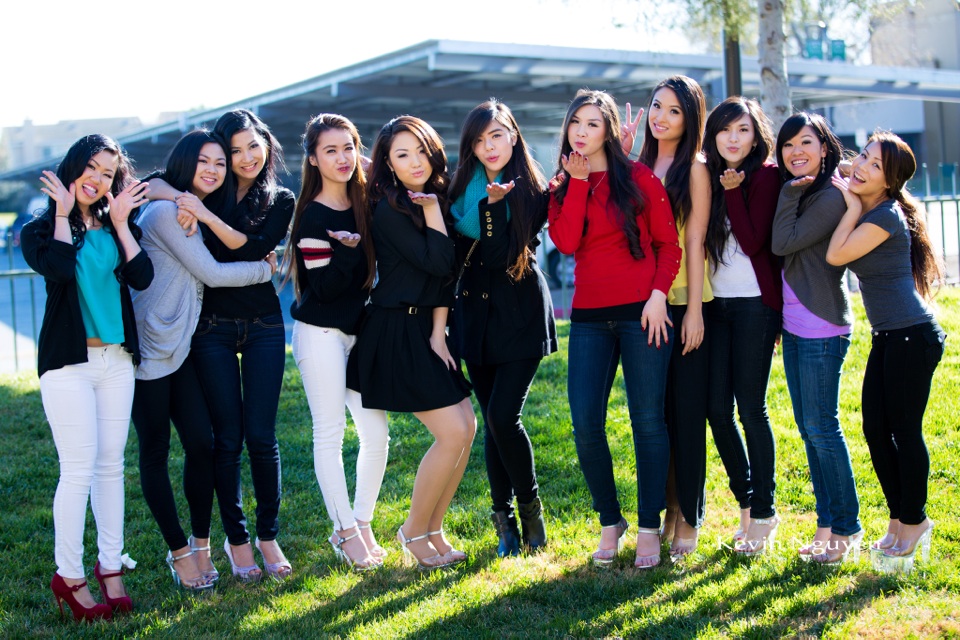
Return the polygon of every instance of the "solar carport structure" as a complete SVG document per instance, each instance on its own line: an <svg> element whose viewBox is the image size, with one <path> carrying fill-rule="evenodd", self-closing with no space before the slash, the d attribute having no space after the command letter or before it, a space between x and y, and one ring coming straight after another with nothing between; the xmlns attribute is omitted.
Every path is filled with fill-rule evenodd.
<svg viewBox="0 0 960 640"><path fill-rule="evenodd" d="M283 180L295 190L301 154L298 140L309 117L322 112L342 113L357 124L365 145L371 146L380 126L394 116L409 113L429 121L444 139L451 163L456 161L460 125L468 110L491 95L509 104L547 174L554 169L557 137L565 110L574 93L581 87L608 90L623 104L646 105L651 89L665 76L681 73L697 79L706 91L709 108L722 99L722 56L607 50L531 45L431 40L234 103L215 108L182 114L177 121L163 123L119 139L135 161L140 175L161 166L170 147L185 133L201 125L209 128L224 111L241 107L255 111L274 131L284 148L292 175ZM867 98L900 97L960 103L960 72L918 68L868 67L829 62L790 60L788 64L794 106L802 108ZM759 74L756 59L743 59L743 93L755 96L759 94ZM0 179L34 179L49 162L19 168L0 175Z"/></svg>

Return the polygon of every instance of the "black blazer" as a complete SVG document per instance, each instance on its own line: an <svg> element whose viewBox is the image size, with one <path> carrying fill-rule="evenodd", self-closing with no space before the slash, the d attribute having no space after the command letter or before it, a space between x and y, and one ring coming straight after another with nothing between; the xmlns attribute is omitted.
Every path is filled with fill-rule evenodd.
<svg viewBox="0 0 960 640"><path fill-rule="evenodd" d="M76 268L77 248L72 244L54 240L51 217L48 213L25 224L21 233L21 245L24 259L30 267L45 279L47 296L44 315L38 341L38 375L72 364L87 362L86 333L82 317L76 281ZM111 228L110 232L117 244L122 263L114 270L120 285L121 311L125 337L123 345L132 355L134 366L141 362L137 330L129 286L139 290L147 289L153 278L153 266L146 252L141 250L130 262L123 261L124 251ZM138 242L142 234L140 230L133 222L132 215L127 223Z"/></svg>
<svg viewBox="0 0 960 640"><path fill-rule="evenodd" d="M412 219L406 214L391 207L387 198L382 198L375 207L372 224L372 233L377 262L378 280L371 293L371 303L383 308L426 307L449 307L453 304L454 265L455 253L452 239L443 233L426 226L418 230Z"/></svg>
<svg viewBox="0 0 960 640"><path fill-rule="evenodd" d="M551 296L544 276L533 257L530 262L531 271L516 282L506 273L511 264L509 246L511 232L505 199L489 206L484 198L479 204L481 216L480 239L470 258L466 259L474 239L460 235L456 238L457 270L463 269L451 324L451 337L458 356L468 363L484 365L544 357L557 350L557 337ZM546 221L548 200L544 198L533 229L538 233ZM535 232L527 244L533 253L540 242Z"/></svg>

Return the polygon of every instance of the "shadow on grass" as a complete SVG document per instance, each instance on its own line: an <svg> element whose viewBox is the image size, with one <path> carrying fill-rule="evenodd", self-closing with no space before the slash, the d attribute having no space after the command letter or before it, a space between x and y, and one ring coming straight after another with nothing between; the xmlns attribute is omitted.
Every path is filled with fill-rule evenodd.
<svg viewBox="0 0 960 640"><path fill-rule="evenodd" d="M5 562L0 578L0 637L158 637L385 638L592 637L807 637L846 631L879 637L891 630L923 636L923 627L910 626L912 619L956 620L960 530L946 514L958 501L955 478L957 466L958 360L948 351L928 410L932 447L931 501L937 521L937 561L908 577L876 576L866 563L833 569L800 564L786 547L754 560L736 557L718 541L710 545L706 537L724 535L736 516L719 459L710 448L708 487L710 513L699 552L682 565L664 566L642 573L632 569L632 554L625 551L610 571L594 569L588 559L598 528L573 445L566 395L566 364L563 352L543 361L523 415L534 444L551 542L545 554L501 561L494 556L495 536L489 518L489 487L484 467L482 437L477 437L463 482L445 524L451 539L470 553L471 562L457 570L427 575L399 567L397 544L390 537L406 516L415 471L431 440L420 424L410 416L390 415L391 455L375 518L375 530L393 554L382 571L360 576L336 564L327 540L331 529L314 475L310 416L296 367L288 357L277 425L284 470L280 541L294 566L294 578L282 584L243 585L231 576L221 549L213 555L224 576L215 593L199 598L175 590L163 560L167 550L139 490L136 435L132 432L126 449L126 551L141 564L125 581L137 607L135 613L107 624L81 625L60 621L48 586L54 567L51 505L58 474L57 458L34 377L4 378L0 390L0 424L5 444L0 450L0 544ZM797 438L780 369L775 365L769 403L778 441L778 501L785 520L784 536L801 537L814 526L805 457ZM619 377L609 404L608 439L618 461L616 484L628 520L637 494L631 437ZM864 522L873 536L886 524L882 495L872 478L865 444L853 427L851 437ZM869 342L863 335L848 355L844 415L857 416L859 379ZM354 429L348 429L343 449L347 478L353 478L358 443ZM179 488L183 459L178 440L172 437L170 464L171 482ZM89 514L84 535L88 572L96 557L96 528ZM247 463L243 464L244 508L255 525L255 511ZM213 540L223 543L215 505ZM177 492L182 524L188 522L185 504ZM881 603L888 596L899 598L894 608ZM569 325L560 325L562 345Z"/></svg>
<svg viewBox="0 0 960 640"><path fill-rule="evenodd" d="M642 574L633 569L629 558L620 558L613 570L599 570L585 562L555 577L521 585L507 585L495 596L470 606L454 605L443 597L453 591L469 592L471 580L484 579L484 571L499 561L490 556L456 570L426 574L391 568L360 578L333 568L330 574L341 574L351 585L332 593L323 587L323 576L303 575L284 585L239 588L231 582L209 600L209 606L229 609L234 617L231 626L221 617L217 632L240 636L275 637L359 636L362 630L389 619L394 637L423 638L453 637L472 638L503 637L625 637L686 638L709 632L745 637L817 636L866 608L881 591L883 580L865 573L850 573L842 589L829 593L819 593L820 585L836 571L794 563L782 568L773 562L744 560L719 552L701 557L692 571L667 565ZM176 627L200 631L209 612L201 600L182 611ZM256 602L244 601L244 593L253 588L263 589L263 597ZM169 611L174 601L157 602L156 614ZM299 609L290 605L291 600L311 598L310 602ZM714 596L727 585L730 598Z"/></svg>

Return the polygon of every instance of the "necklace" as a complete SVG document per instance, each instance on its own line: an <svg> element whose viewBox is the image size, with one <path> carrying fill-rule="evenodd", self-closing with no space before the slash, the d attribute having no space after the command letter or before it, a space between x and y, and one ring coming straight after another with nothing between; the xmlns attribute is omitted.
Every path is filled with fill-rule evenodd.
<svg viewBox="0 0 960 640"><path fill-rule="evenodd" d="M592 186L589 190L589 194L592 196L595 191L600 185L606 177L607 175L607 171L604 171L601 178L597 183L596 185Z"/></svg>

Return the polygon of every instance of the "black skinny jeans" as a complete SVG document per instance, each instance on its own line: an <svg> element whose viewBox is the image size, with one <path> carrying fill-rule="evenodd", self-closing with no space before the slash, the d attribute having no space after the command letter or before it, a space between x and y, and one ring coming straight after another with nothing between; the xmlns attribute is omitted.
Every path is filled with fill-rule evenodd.
<svg viewBox="0 0 960 640"><path fill-rule="evenodd" d="M871 459L888 506L890 518L910 525L921 524L926 517L927 483L929 471L929 457L922 433L923 417L928 400L933 375L944 353L946 335L935 321L900 329L873 332L872 345L865 370L862 393L863 432L870 451Z"/></svg>
<svg viewBox="0 0 960 640"><path fill-rule="evenodd" d="M710 328L705 329L703 341L698 349L682 355L683 346L679 338L683 320L687 310L687 305L670 305L669 309L674 325L674 336L666 389L665 416L671 449L672 469L678 505L684 520L693 527L699 528L703 524L705 505L707 398L709 386L709 352ZM703 316L706 324L707 307L710 303L703 303Z"/></svg>
<svg viewBox="0 0 960 640"><path fill-rule="evenodd" d="M139 465L141 485L144 497L158 525L168 548L172 550L187 547L188 541L180 523L168 469L171 419L176 427L184 451L183 490L188 504L193 537L209 538L215 478L213 432L207 407L192 359L190 356L175 373L155 380L136 380L132 416L139 442Z"/></svg>
<svg viewBox="0 0 960 640"><path fill-rule="evenodd" d="M484 421L484 448L486 467L490 485L493 511L511 512L514 495L521 504L531 503L539 495L532 444L521 420L523 406L541 359L534 358L493 365L478 365L467 363L467 368Z"/></svg>
<svg viewBox="0 0 960 640"><path fill-rule="evenodd" d="M775 514L775 442L767 411L766 394L776 337L781 325L781 314L763 304L760 297L736 298L715 297L705 311L710 326L708 419L720 457L728 473L731 489L738 501L741 509L750 508L752 518L769 518ZM733 414L735 402L746 441L746 449Z"/></svg>

